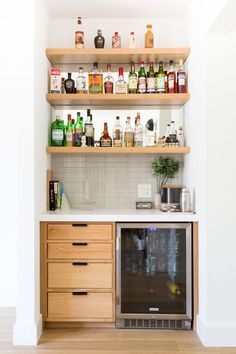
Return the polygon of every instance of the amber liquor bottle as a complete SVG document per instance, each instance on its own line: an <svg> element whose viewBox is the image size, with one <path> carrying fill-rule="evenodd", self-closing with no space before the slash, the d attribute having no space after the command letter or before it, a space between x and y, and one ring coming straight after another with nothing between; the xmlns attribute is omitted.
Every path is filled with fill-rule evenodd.
<svg viewBox="0 0 236 354"><path fill-rule="evenodd" d="M104 124L104 128L103 133L100 139L100 146L103 147L111 147L112 145L112 139L109 135L108 129L108 125L106 121Z"/></svg>
<svg viewBox="0 0 236 354"><path fill-rule="evenodd" d="M107 74L104 79L104 90L105 94L113 94L114 79L113 78L110 71L111 71L111 65L109 64L107 64Z"/></svg>

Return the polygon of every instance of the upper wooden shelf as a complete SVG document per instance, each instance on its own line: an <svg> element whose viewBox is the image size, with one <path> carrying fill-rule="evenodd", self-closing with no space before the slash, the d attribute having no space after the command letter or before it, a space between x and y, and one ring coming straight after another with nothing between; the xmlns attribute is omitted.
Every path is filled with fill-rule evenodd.
<svg viewBox="0 0 236 354"><path fill-rule="evenodd" d="M46 54L49 60L52 65L63 64L84 64L96 62L105 64L109 63L118 64L128 64L132 61L138 63L143 59L147 64L149 61L153 61L156 63L161 60L166 64L171 58L176 63L181 59L186 60L190 52L190 48L138 48L134 49L126 48L122 48L116 49L112 48L94 49L96 48L89 49L85 48L81 49L67 48L63 48L51 49L46 49Z"/></svg>
<svg viewBox="0 0 236 354"><path fill-rule="evenodd" d="M183 106L190 98L190 94L186 93L182 94L174 93L176 94L47 94L46 97L48 102L54 107L68 107L79 106L94 106L101 107L104 109L111 107L121 107L119 106L128 107L138 107L136 106L144 107L142 106L148 107L175 108L179 108Z"/></svg>

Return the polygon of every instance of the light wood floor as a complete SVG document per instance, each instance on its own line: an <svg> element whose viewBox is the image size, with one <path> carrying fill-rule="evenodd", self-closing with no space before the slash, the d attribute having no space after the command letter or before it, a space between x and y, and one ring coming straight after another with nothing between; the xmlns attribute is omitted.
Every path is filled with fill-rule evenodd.
<svg viewBox="0 0 236 354"><path fill-rule="evenodd" d="M204 348L196 334L190 331L169 331L147 330L127 330L105 329L48 329L43 333L38 347L14 347L12 344L12 329L15 318L15 314L13 309L0 309L0 353L3 354L119 354L181 354L236 354L236 348Z"/></svg>

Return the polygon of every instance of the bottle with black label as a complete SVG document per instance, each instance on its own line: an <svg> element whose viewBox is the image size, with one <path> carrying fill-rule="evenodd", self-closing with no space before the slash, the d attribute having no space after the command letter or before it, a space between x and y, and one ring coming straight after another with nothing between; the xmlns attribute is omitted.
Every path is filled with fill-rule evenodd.
<svg viewBox="0 0 236 354"><path fill-rule="evenodd" d="M97 35L94 39L95 48L104 48L105 40L106 39L102 36L102 32L101 30L97 30Z"/></svg>
<svg viewBox="0 0 236 354"><path fill-rule="evenodd" d="M64 81L64 85L66 93L74 93L75 91L75 82L71 77L72 74L70 73L68 73L68 78Z"/></svg>
<svg viewBox="0 0 236 354"><path fill-rule="evenodd" d="M94 132L93 128L93 124L91 120L90 109L87 109L87 119L85 123L85 132L86 140L86 144L89 148L89 146L94 146L93 139Z"/></svg>
<svg viewBox="0 0 236 354"><path fill-rule="evenodd" d="M171 145L175 145L177 142L177 136L175 126L175 122L173 121L171 121L169 132L169 144Z"/></svg>

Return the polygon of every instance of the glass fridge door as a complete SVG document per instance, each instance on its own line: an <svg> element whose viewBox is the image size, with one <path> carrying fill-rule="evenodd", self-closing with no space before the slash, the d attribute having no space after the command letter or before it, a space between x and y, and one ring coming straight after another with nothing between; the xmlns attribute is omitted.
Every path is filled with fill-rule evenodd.
<svg viewBox="0 0 236 354"><path fill-rule="evenodd" d="M118 318L157 318L168 319L172 318L179 319L191 319L191 277L192 273L191 269L191 223L179 223L141 224L127 224L118 224L117 245L117 293L118 297L117 314Z"/></svg>

